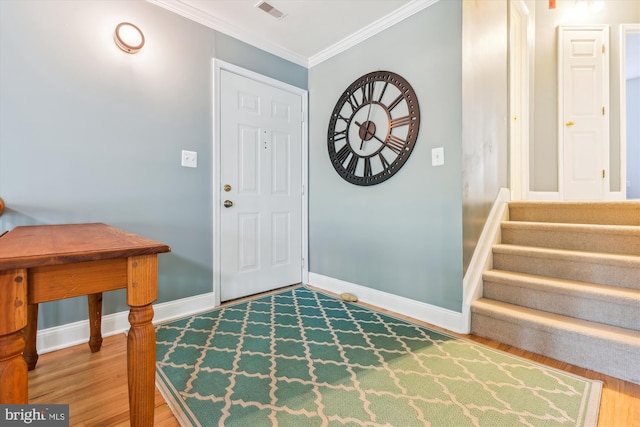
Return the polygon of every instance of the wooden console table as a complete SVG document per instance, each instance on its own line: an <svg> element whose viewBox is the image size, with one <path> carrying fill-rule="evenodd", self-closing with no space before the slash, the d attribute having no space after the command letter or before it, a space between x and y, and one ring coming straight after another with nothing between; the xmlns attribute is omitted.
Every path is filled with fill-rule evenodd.
<svg viewBox="0 0 640 427"><path fill-rule="evenodd" d="M155 331L152 323L153 311L151 303L157 299L157 253L171 252L168 246L104 224L88 224L25 226L17 227L0 238L0 404L28 404L27 366L22 355L25 349L23 330L27 324L27 306L33 304L127 288L127 303L130 307L129 321L131 326L127 339L127 348L130 422L134 426L152 426L154 421L155 369Z"/></svg>

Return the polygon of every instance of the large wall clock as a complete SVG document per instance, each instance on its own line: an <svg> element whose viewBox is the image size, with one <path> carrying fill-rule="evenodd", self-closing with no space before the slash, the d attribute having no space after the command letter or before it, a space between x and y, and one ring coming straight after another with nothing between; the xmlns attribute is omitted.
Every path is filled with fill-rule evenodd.
<svg viewBox="0 0 640 427"><path fill-rule="evenodd" d="M410 156L416 142L420 123L420 113L418 101L414 90L406 80L393 72L385 71L376 71L364 75L353 82L343 93L337 102L331 116L328 129L328 151L333 166L341 177L352 184L367 186L381 183L397 173Z"/></svg>

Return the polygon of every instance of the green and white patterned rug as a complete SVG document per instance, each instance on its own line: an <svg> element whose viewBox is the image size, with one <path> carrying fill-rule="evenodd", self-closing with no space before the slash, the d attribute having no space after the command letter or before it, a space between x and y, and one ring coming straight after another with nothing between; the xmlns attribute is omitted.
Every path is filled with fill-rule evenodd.
<svg viewBox="0 0 640 427"><path fill-rule="evenodd" d="M157 326L157 384L182 425L189 426L415 426L596 426L602 384L547 367L462 339L457 338L303 287L296 287Z"/></svg>

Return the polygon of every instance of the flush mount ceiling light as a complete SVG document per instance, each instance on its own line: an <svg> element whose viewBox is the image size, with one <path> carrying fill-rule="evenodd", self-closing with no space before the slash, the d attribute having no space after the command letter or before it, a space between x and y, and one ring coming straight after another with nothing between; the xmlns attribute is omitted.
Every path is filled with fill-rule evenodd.
<svg viewBox="0 0 640 427"><path fill-rule="evenodd" d="M115 30L114 37L115 42L118 47L125 52L132 54L136 53L144 46L145 40L143 33L138 27L133 24L127 22L123 22L118 24Z"/></svg>

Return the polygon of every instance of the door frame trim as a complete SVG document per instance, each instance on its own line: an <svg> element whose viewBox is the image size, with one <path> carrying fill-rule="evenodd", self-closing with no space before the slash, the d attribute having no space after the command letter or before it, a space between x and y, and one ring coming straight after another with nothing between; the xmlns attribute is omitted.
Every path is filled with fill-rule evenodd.
<svg viewBox="0 0 640 427"><path fill-rule="evenodd" d="M603 32L603 42L606 43L606 52L603 61L603 89L608 88L603 95L603 102L606 113L606 118L603 131L604 141L603 154L606 171L602 200L608 200L614 198L610 189L610 178L611 174L610 155L611 146L610 135L610 123L611 119L610 98L610 91L609 87L610 77L610 27L608 24L595 24L591 25L562 25L558 26L557 35L558 74L557 83L557 97L558 105L557 116L558 164L558 192L561 200L565 200L564 160L564 90L563 86L564 78L564 40L565 30L590 30Z"/></svg>
<svg viewBox="0 0 640 427"><path fill-rule="evenodd" d="M212 142L212 188L213 192L212 203L213 225L213 282L214 306L219 306L221 302L220 294L221 278L221 244L219 236L221 235L221 178L220 174L221 148L220 114L221 110L220 98L221 82L221 72L226 71L290 92L301 97L302 109L302 123L301 132L302 156L301 160L302 164L301 184L302 198L302 248L301 275L303 283L307 283L309 271L308 260L308 91L221 60L213 57L212 62L213 81L212 106L213 115Z"/></svg>
<svg viewBox="0 0 640 427"><path fill-rule="evenodd" d="M508 55L509 71L509 185L513 200L528 200L530 188L529 148L530 126L530 106L531 52L535 43L533 34L534 24L530 11L523 0L509 0L509 50ZM519 22L515 22L513 16L517 16ZM520 30L519 35L514 32ZM519 66L520 70L513 70Z"/></svg>

